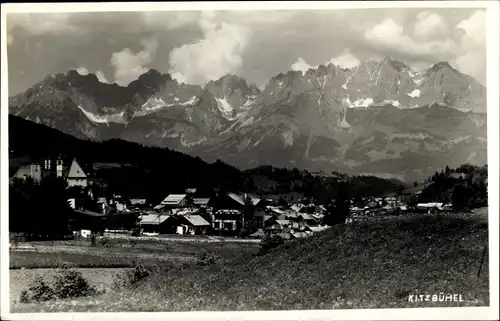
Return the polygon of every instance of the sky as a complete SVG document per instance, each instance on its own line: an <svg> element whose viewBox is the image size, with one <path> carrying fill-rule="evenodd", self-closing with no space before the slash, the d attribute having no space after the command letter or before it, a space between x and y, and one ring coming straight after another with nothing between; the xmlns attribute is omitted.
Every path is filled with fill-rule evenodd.
<svg viewBox="0 0 500 321"><path fill-rule="evenodd" d="M244 77L262 89L272 77L290 70L302 70L331 62L344 68L351 68L365 61L390 56L420 71L439 61L447 61L454 67L486 84L486 47L485 42L486 12L480 9L468 8L453 9L449 8L385 8L387 9L238 11L180 11L57 13L11 13L7 15L7 52L10 96L24 91L50 74L63 73L76 68L81 74L95 73L101 81L125 86L150 69L156 69L163 73L169 73L181 83L202 84L230 73Z"/></svg>

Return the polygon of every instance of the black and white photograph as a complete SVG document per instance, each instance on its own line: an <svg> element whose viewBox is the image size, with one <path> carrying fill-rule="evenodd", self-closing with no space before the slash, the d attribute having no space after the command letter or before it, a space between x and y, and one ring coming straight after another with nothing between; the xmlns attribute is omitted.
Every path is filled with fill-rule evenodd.
<svg viewBox="0 0 500 321"><path fill-rule="evenodd" d="M126 318L136 312L149 312L164 319L174 312L193 312L186 319L230 318L211 313L233 312L235 318L278 319L280 311L290 319L437 319L498 320L498 252L499 6L496 1L442 2L249 2L2 4L1 207L2 319L51 319L59 315L75 320L99 312L112 312L113 319Z"/></svg>

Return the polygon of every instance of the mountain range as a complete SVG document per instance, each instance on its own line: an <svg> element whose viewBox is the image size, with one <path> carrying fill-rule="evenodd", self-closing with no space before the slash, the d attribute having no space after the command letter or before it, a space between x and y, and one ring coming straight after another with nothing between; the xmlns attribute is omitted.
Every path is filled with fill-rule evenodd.
<svg viewBox="0 0 500 321"><path fill-rule="evenodd" d="M200 86L180 83L168 75L151 69L125 87L100 82L95 74L81 75L73 69L63 74L50 75L24 92L9 98L9 113L62 131L79 138L98 140L117 138L147 145L167 147L210 161L219 159L243 169L264 165L304 168L313 171L338 171L414 180L422 178L447 165L456 166L466 162L481 165L486 163L486 88L473 78L458 71L445 62L439 62L423 72L416 72L402 62L388 57L380 61L367 61L354 68L344 69L332 64L318 66L305 72L291 71L273 77L262 91L239 76L228 75Z"/></svg>

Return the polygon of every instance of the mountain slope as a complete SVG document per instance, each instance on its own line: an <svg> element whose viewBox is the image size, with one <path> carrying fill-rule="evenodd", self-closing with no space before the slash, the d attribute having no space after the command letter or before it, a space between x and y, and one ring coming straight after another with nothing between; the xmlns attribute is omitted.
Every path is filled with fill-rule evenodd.
<svg viewBox="0 0 500 321"><path fill-rule="evenodd" d="M315 170L367 171L379 175L402 175L409 179L432 172L436 166L467 162L482 164L486 161L485 88L472 78L454 69L447 63L441 62L420 73L413 71L402 62L389 58L378 61L367 61L352 69L342 69L331 64L303 72L291 71L272 78L262 92L242 78L234 75L228 75L201 86L180 84L167 75L151 69L126 87L100 83L95 75L81 76L74 70L65 74L51 75L25 92L10 98L8 110L11 114L61 130L76 137L100 140L118 138L151 146L165 146L209 160L221 159L243 168L260 165L293 166Z"/></svg>

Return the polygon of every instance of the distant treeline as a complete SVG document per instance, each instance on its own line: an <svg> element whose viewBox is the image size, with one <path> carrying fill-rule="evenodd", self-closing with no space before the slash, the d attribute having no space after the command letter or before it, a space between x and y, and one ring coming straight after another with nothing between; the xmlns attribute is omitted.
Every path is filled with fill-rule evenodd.
<svg viewBox="0 0 500 321"><path fill-rule="evenodd" d="M488 193L487 186L488 170L487 165L483 166L477 166L468 164L464 164L457 168L453 169L446 167L444 170L435 172L435 174L426 180L426 186L422 191L418 198L419 202L437 202L452 203L455 209L474 208L487 206L488 202Z"/></svg>
<svg viewBox="0 0 500 321"><path fill-rule="evenodd" d="M114 139L102 142L78 139L54 129L9 115L9 146L12 158L28 156L34 158L63 154L84 162L106 162L126 164L130 166L109 169L99 172L108 183L107 190L128 197L146 197L150 203L160 202L168 193L181 193L188 188L198 188L199 193L209 196L218 190L239 191L263 195L297 192L326 205L338 195L339 181L346 182L348 197L379 196L392 193L403 186L402 182L395 180L389 180L368 176L349 176L337 173L327 176L314 175L305 170L293 169L280 169L269 166L265 166L250 170L242 171L221 161L209 164L200 159L167 148L149 147L135 143Z"/></svg>

